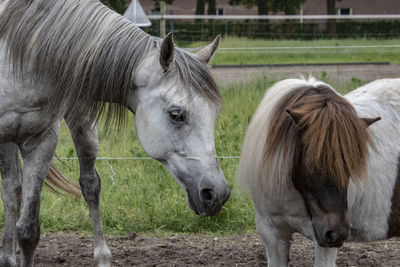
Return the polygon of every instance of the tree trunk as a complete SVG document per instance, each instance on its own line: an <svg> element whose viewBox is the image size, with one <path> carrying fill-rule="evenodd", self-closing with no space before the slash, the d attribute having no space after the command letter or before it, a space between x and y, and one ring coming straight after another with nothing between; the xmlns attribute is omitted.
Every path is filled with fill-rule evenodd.
<svg viewBox="0 0 400 267"><path fill-rule="evenodd" d="M208 9L207 14L210 15L216 15L216 0L208 0Z"/></svg>
<svg viewBox="0 0 400 267"><path fill-rule="evenodd" d="M334 19L328 19L327 26L328 37L334 38L336 35L336 20ZM327 0L327 14L330 15L334 15L336 14L335 1L337 0Z"/></svg>
<svg viewBox="0 0 400 267"><path fill-rule="evenodd" d="M268 20L262 19L263 20L258 20L258 27L257 25L258 31L257 29L258 34L254 37L264 37L264 38L268 37L269 29L269 27ZM268 0L257 0L257 4L258 12L259 15L268 15L269 10L268 9Z"/></svg>
<svg viewBox="0 0 400 267"><path fill-rule="evenodd" d="M285 32L286 30L285 37L287 39L291 39L292 37L292 21L290 20L285 20ZM291 7L287 0L285 0L285 4L284 11L285 15L291 15Z"/></svg>
<svg viewBox="0 0 400 267"><path fill-rule="evenodd" d="M198 15L204 15L205 7L205 1L203 0L197 0L196 9L195 14Z"/></svg>
<svg viewBox="0 0 400 267"><path fill-rule="evenodd" d="M261 15L268 15L268 0L257 0L258 14Z"/></svg>

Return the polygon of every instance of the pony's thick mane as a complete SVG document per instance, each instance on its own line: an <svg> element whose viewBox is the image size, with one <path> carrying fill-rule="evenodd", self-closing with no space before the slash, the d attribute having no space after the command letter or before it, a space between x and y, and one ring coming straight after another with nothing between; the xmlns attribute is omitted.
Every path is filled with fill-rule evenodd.
<svg viewBox="0 0 400 267"><path fill-rule="evenodd" d="M309 80L293 79L281 81L270 88L256 112L248 130L243 147L242 157L237 174L238 178L242 184L252 187L257 185L261 182L264 190L274 195L283 193L291 184L292 173L294 160L300 156L304 158L306 164L320 173L328 177L339 186L343 187L347 185L350 177L355 179L364 177L368 155L368 145L370 141L370 136L366 124L357 115L355 110L349 102L337 93L328 85L311 78ZM300 141L303 147L302 156L297 154ZM288 113L288 109L297 120L296 124Z"/></svg>
<svg viewBox="0 0 400 267"><path fill-rule="evenodd" d="M136 27L130 22L105 6L97 0L9 0L0 18L0 35L6 46L9 59L12 64L14 73L18 78L29 74L36 83L42 83L50 89L48 106L44 107L56 114L63 114L68 111L70 120L75 121L79 120L82 114L86 114L93 120L100 114L107 110L107 122L111 119L115 119L119 122L123 121L129 91L136 88L135 78L139 65L148 54L155 49L159 50L161 40L153 37ZM173 66L166 75L176 73L179 77L184 88L191 89L215 103L221 103L221 97L218 89L207 67L190 54L180 49L176 49ZM107 99L120 105L107 105L102 101Z"/></svg>

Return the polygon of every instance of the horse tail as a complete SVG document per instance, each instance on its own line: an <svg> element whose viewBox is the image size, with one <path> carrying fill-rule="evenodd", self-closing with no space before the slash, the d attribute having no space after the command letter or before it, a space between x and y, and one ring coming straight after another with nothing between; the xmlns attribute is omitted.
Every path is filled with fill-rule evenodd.
<svg viewBox="0 0 400 267"><path fill-rule="evenodd" d="M78 182L62 174L55 165L54 163L51 163L45 182L45 187L55 194L61 194L60 189L65 192L77 197L82 197L82 192Z"/></svg>

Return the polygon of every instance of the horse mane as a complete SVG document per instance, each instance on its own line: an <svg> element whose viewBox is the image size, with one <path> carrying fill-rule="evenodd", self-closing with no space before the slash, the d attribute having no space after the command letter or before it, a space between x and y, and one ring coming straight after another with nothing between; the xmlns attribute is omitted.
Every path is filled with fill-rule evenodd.
<svg viewBox="0 0 400 267"><path fill-rule="evenodd" d="M367 125L357 115L355 110L351 104L328 85L312 78L308 80L294 79L283 80L270 88L256 112L248 130L243 147L243 152L237 175L242 184L252 188L261 182L264 190L275 196L281 194L291 186L292 173L294 160L300 156L304 158L306 164L322 174L330 178L334 183L343 188L347 185L350 178L358 180L363 178L365 173L368 155L368 145L371 141ZM298 147L301 141L303 154L299 155ZM288 113L288 109L297 120L297 124Z"/></svg>
<svg viewBox="0 0 400 267"><path fill-rule="evenodd" d="M36 84L43 84L49 88L48 104L44 107L56 115L68 112L71 122L79 121L83 113L90 118L89 123L97 118L101 113L106 113L106 126L112 119L123 123L129 92L136 88L135 77L144 58L152 51L159 51L162 40L151 36L144 32L129 21L108 8L97 0L9 0L0 18L0 35L7 49L7 56L12 64L12 70L16 77L30 77ZM174 63L166 75L178 74L183 87L193 93L197 93L209 100L218 104L222 102L220 93L206 65L201 63L192 55L176 47L175 52ZM104 103L105 98L119 105Z"/></svg>

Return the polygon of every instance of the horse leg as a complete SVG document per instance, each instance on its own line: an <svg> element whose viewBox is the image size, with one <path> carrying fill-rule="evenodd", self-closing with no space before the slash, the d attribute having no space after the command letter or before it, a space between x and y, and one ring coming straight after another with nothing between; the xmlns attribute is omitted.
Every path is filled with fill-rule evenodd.
<svg viewBox="0 0 400 267"><path fill-rule="evenodd" d="M315 261L314 266L317 267L334 267L336 266L337 248L327 248L319 246L315 241Z"/></svg>
<svg viewBox="0 0 400 267"><path fill-rule="evenodd" d="M261 219L257 219L256 215L256 222L257 230L266 248L268 267L287 267L289 263L290 258L289 260L290 241L292 233L284 233L279 230L264 223Z"/></svg>
<svg viewBox="0 0 400 267"><path fill-rule="evenodd" d="M40 237L40 230L39 217L41 192L43 187L44 181L56 149L59 131L59 120L46 131L34 139L30 139L28 143L24 143L19 146L24 161L22 191L22 210L21 215L16 225L18 243L21 250L21 267L33 266L34 256Z"/></svg>
<svg viewBox="0 0 400 267"><path fill-rule="evenodd" d="M94 258L98 266L105 267L111 265L111 252L107 245L104 237L102 224L99 207L101 186L100 180L95 167L95 161L97 156L98 140L98 133L95 125L91 126L83 125L79 126L70 127L70 129L79 160L80 166L80 178L79 180L83 195L88 205L92 221L95 243Z"/></svg>
<svg viewBox="0 0 400 267"><path fill-rule="evenodd" d="M16 221L18 219L21 201L21 169L20 165L17 145L10 143L0 145L0 168L2 176L2 197L4 208L4 227L2 253L0 259L0 266L16 266L16 254L15 250L16 246Z"/></svg>

